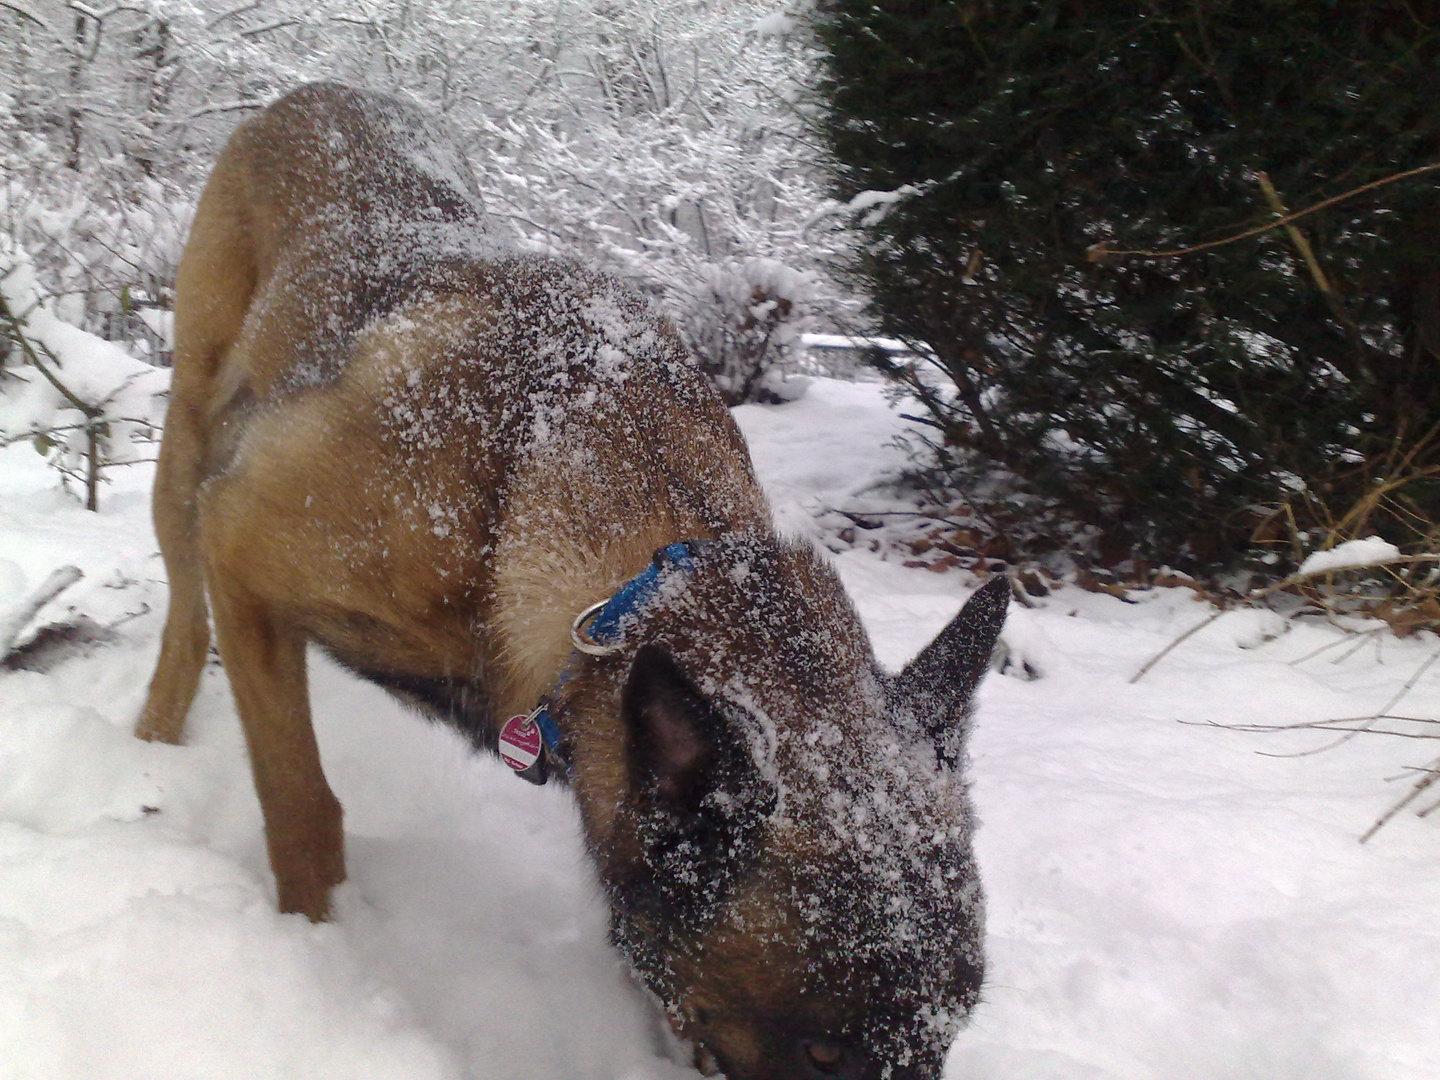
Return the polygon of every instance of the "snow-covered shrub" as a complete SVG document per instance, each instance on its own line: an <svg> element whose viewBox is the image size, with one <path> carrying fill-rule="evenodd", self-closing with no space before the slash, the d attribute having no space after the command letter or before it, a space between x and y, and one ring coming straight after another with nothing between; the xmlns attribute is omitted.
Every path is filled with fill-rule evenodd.
<svg viewBox="0 0 1440 1080"><path fill-rule="evenodd" d="M1256 532L1256 541L1271 549L1267 559L1273 564L1298 565L1297 575L1325 571L1323 581L1307 580L1299 591L1312 603L1336 615L1362 614L1385 620L1399 637L1424 629L1440 633L1440 518L1434 517L1435 493L1440 486L1440 466L1427 463L1440 432L1433 429L1411 445L1398 445L1386 460L1365 462L1372 469L1370 485L1357 500L1331 505L1309 485L1297 482L1289 500L1270 512ZM1389 520L1398 517L1405 521L1411 536L1400 546L1379 538Z"/></svg>
<svg viewBox="0 0 1440 1080"><path fill-rule="evenodd" d="M785 397L784 380L786 366L810 320L809 309L818 292L813 276L771 259L756 258L700 266L699 280L676 306L680 326L690 341L701 367L730 404Z"/></svg>
<svg viewBox="0 0 1440 1080"><path fill-rule="evenodd" d="M103 469L152 457L159 436L169 373L136 359L120 347L60 319L39 288L32 259L13 237L0 231L0 323L5 329L6 354L0 357L0 445L29 439L67 479L82 484L87 508L96 509Z"/></svg>

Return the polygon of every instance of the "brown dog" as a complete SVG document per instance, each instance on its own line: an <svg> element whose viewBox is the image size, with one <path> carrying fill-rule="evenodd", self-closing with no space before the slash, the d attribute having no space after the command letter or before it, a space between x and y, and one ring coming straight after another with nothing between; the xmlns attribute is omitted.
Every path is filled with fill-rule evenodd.
<svg viewBox="0 0 1440 1080"><path fill-rule="evenodd" d="M174 385L153 504L172 592L163 645L138 733L178 742L208 647L206 595L249 748L281 909L323 919L344 870L341 809L323 777L308 710L305 645L314 640L351 668L448 720L537 779L555 769L572 785L612 911L614 939L680 1030L733 1078L932 1076L981 989L981 904L962 769L969 706L1004 617L1005 583L988 585L900 676L882 674L835 574L805 546L775 538L739 432L667 323L614 281L567 262L497 252L484 237L463 163L422 114L389 98L322 84L294 92L236 130L205 189L178 275Z"/></svg>

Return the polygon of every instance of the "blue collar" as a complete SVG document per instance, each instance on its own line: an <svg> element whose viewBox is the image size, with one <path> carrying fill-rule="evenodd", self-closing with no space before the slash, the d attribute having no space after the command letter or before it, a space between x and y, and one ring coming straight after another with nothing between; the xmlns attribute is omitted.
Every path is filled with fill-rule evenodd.
<svg viewBox="0 0 1440 1080"><path fill-rule="evenodd" d="M663 574L672 569L689 573L695 566L693 543L681 541L670 544L656 553L651 565L625 583L609 598L587 608L574 620L571 633L575 651L552 691L527 719L538 726L544 746L544 753L529 767L517 774L536 785L545 784L551 764L568 778L570 771L569 759L562 746L561 732L551 712L551 705L573 673L578 654L609 655L622 646L626 631L632 628L642 611L657 595Z"/></svg>

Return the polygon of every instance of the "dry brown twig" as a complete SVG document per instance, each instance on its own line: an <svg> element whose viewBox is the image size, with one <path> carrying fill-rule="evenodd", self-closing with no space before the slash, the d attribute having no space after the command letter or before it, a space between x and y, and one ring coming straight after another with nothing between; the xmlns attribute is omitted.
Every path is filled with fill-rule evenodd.
<svg viewBox="0 0 1440 1080"><path fill-rule="evenodd" d="M1433 725L1440 730L1440 721L1435 718L1402 716L1391 712L1440 658L1439 649L1421 662L1399 690L1379 709L1367 716L1332 718L1288 724L1209 724L1233 730L1255 732L1272 732L1306 730L1340 732L1338 738L1299 753L1276 754L1260 751L1265 757L1304 757L1326 752L1362 734L1384 735L1415 739L1440 739L1440 731L1424 731L1422 725ZM1440 553L1396 557L1371 563L1328 568L1304 574L1294 574L1273 585L1250 593L1244 601L1252 601L1337 573L1440 561ZM1415 768L1421 775L1406 794L1383 813L1358 840L1363 843L1440 780L1440 757L1425 766ZM1234 608L1219 608L1204 620L1182 633L1143 665L1128 682L1135 683L1180 644L1216 621ZM1335 662L1343 660L1379 633L1378 629L1363 632L1361 639ZM1319 655L1345 639L1339 638L1291 662L1297 664ZM1422 726L1422 730L1397 730L1392 727L1376 727L1385 721ZM1440 801L1417 812L1423 818L1440 807Z"/></svg>
<svg viewBox="0 0 1440 1080"><path fill-rule="evenodd" d="M1299 211L1287 214L1263 225L1251 228L1221 239L1172 250L1109 249L1104 242L1092 246L1087 253L1087 261L1099 263L1116 256L1133 256L1156 259L1178 257L1227 245L1286 226L1295 221L1370 190L1440 169L1440 161L1387 176L1321 201Z"/></svg>
<svg viewBox="0 0 1440 1080"><path fill-rule="evenodd" d="M1330 567L1313 572L1292 574L1281 581L1261 589L1250 592L1242 599L1246 603L1262 599L1268 596L1327 576L1351 571L1379 569L1392 566L1434 562L1440 563L1440 553L1435 554L1403 555L1367 563ZM1234 608L1219 608L1200 623L1181 634L1151 658L1127 681L1131 684L1136 683L1162 659L1182 643L1217 620Z"/></svg>

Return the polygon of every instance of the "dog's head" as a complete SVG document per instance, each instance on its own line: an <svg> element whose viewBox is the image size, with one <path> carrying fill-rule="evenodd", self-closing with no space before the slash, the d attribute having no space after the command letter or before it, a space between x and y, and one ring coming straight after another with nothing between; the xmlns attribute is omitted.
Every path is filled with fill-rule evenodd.
<svg viewBox="0 0 1440 1080"><path fill-rule="evenodd" d="M864 631L833 573L808 550L753 536L704 543L693 566L667 580L626 650L612 660L608 688L589 702L621 718L616 760L606 769L617 785L607 798L580 791L590 837L611 902L615 940L681 1032L733 1080L938 1077L945 1052L979 997L983 973L981 892L971 847L972 818L962 774L969 707L1004 618L1009 586L1002 581L983 588L944 632L897 677L879 671Z"/></svg>

